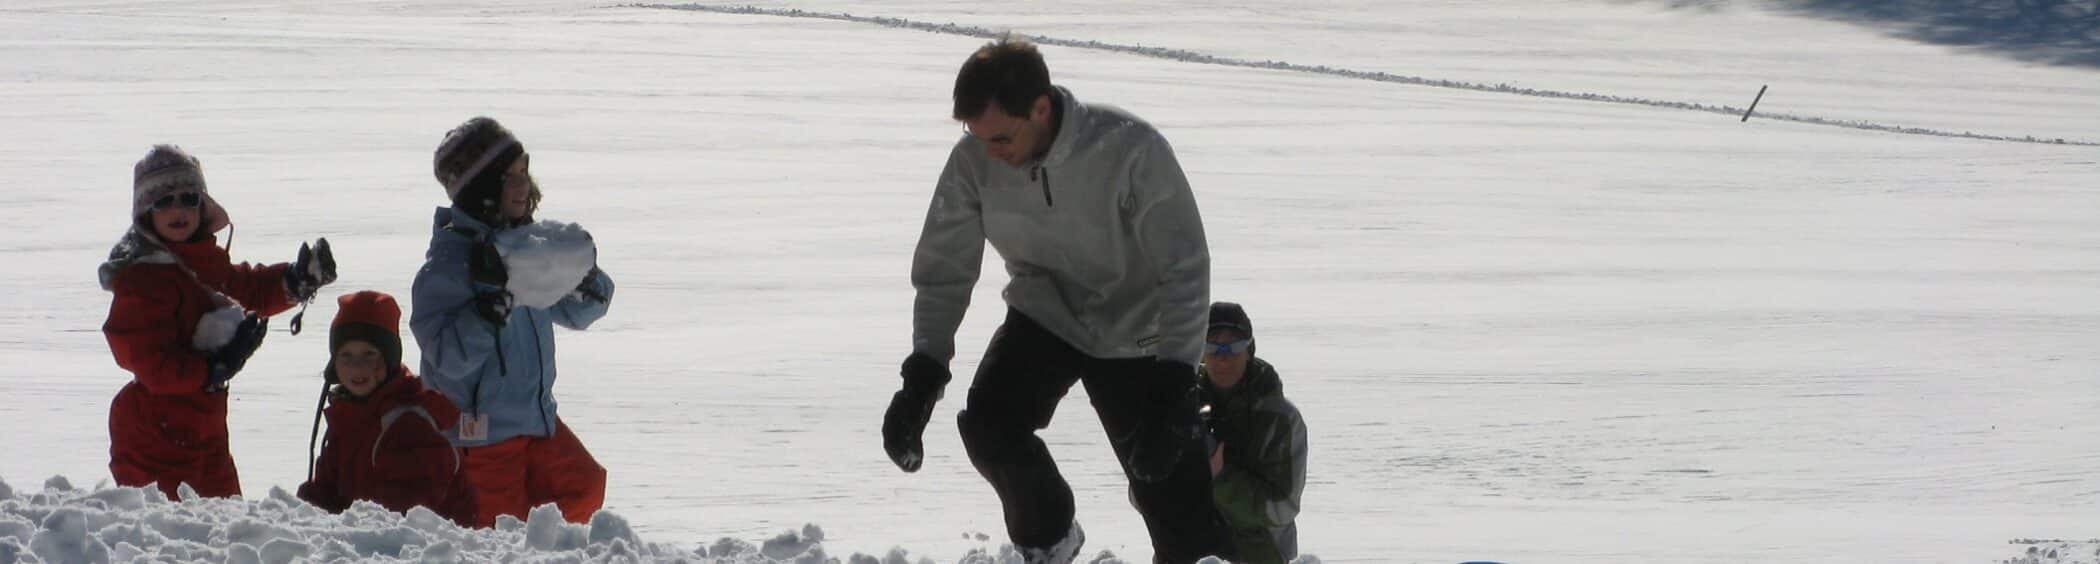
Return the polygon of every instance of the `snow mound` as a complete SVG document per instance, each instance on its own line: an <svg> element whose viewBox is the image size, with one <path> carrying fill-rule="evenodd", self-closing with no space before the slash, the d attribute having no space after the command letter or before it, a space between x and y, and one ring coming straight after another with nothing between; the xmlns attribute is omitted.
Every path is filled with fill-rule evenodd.
<svg viewBox="0 0 2100 564"><path fill-rule="evenodd" d="M2026 546L2020 556L2002 561L2005 564L2100 564L2100 539L2076 541L2033 539L2014 539L2010 544ZM4 530L0 530L0 535L5 535Z"/></svg>
<svg viewBox="0 0 2100 564"><path fill-rule="evenodd" d="M524 522L509 518L494 529L463 529L423 507L399 515L369 502L358 502L339 515L309 505L281 488L272 488L263 499L185 497L181 502L170 501L156 489L99 486L94 491L75 488L63 478L52 478L41 492L16 492L0 480L0 562L64 564L148 561L204 561L240 564L279 564L302 561L417 562L689 562L699 564L839 564L822 548L823 529L811 524L758 543L726 538L696 549L642 541L624 517L602 510L586 525L566 523L552 504L535 508ZM931 560L911 557L900 548L880 557L855 553L843 561L854 564L931 564Z"/></svg>
<svg viewBox="0 0 2100 564"><path fill-rule="evenodd" d="M548 308L576 290L596 263L596 250L591 235L578 225L543 219L536 223L498 232L493 243L502 257L508 273L507 287L517 307Z"/></svg>

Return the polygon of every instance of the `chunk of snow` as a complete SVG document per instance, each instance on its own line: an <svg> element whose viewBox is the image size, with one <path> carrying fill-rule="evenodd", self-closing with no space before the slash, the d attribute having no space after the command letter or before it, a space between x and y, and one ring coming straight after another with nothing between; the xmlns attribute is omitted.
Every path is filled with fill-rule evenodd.
<svg viewBox="0 0 2100 564"><path fill-rule="evenodd" d="M499 232L493 240L508 272L507 288L512 297L514 306L547 308L574 292L596 264L596 248L591 236L578 225L548 220Z"/></svg>
<svg viewBox="0 0 2100 564"><path fill-rule="evenodd" d="M110 563L110 550L99 539L89 536L88 522L79 508L67 507L52 512L44 520L29 546L31 552L49 564Z"/></svg>

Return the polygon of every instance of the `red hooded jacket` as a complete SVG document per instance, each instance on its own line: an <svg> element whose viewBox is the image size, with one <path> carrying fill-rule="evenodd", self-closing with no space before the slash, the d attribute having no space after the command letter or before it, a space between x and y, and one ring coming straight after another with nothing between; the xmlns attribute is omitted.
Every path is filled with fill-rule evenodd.
<svg viewBox="0 0 2100 564"><path fill-rule="evenodd" d="M477 507L459 451L440 433L458 420L458 410L440 393L427 387L403 366L397 366L398 375L387 380L367 398L355 398L342 393L332 394L325 413L329 425L313 479L299 487L298 497L330 512L341 512L356 500L370 500L398 513L420 505L465 526L474 523Z"/></svg>
<svg viewBox="0 0 2100 564"><path fill-rule="evenodd" d="M353 397L341 385L333 388L325 413L329 428L311 480L299 487L298 496L318 507L340 513L356 500L369 500L399 513L420 505L465 526L474 523L478 506L460 452L441 434L459 420L459 410L441 393L427 387L400 362L399 307L392 297L380 292L364 291L340 297L338 314L330 329L331 358L346 340L365 340L381 350L394 372L366 397Z"/></svg>

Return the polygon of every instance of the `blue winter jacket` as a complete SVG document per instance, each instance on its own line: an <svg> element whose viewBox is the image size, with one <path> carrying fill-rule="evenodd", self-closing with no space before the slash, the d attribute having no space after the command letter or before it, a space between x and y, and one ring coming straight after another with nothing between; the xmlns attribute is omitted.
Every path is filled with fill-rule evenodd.
<svg viewBox="0 0 2100 564"><path fill-rule="evenodd" d="M421 370L424 380L452 400L466 417L484 413L488 419L487 437L482 440L460 440L457 424L445 433L457 446L470 447L497 443L516 436L553 436L558 406L551 392L557 375L553 324L582 331L607 313L614 288L611 278L599 271L593 280L605 302L572 293L549 308L513 307L506 324L499 328L475 313L476 292L497 290L471 281L468 268L469 251L492 234L486 225L450 207L437 209L425 263L413 281L411 328L421 352Z"/></svg>

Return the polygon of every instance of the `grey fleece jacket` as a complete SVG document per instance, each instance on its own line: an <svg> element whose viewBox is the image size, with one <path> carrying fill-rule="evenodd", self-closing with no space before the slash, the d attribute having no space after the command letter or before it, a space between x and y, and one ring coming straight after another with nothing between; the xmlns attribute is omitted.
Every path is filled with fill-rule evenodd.
<svg viewBox="0 0 2100 564"><path fill-rule="evenodd" d="M1042 159L1018 168L987 156L983 141L967 134L955 145L938 182L915 253L911 277L916 290L913 348L946 364L954 355L954 335L968 307L980 270L987 240L1004 260L1010 281L1002 293L1006 303L1084 353L1097 358L1156 357L1192 365L1199 363L1209 300L1209 257L1202 223L1193 194L1168 142L1151 125L1116 107L1080 103L1069 91L1059 86L1060 132Z"/></svg>

